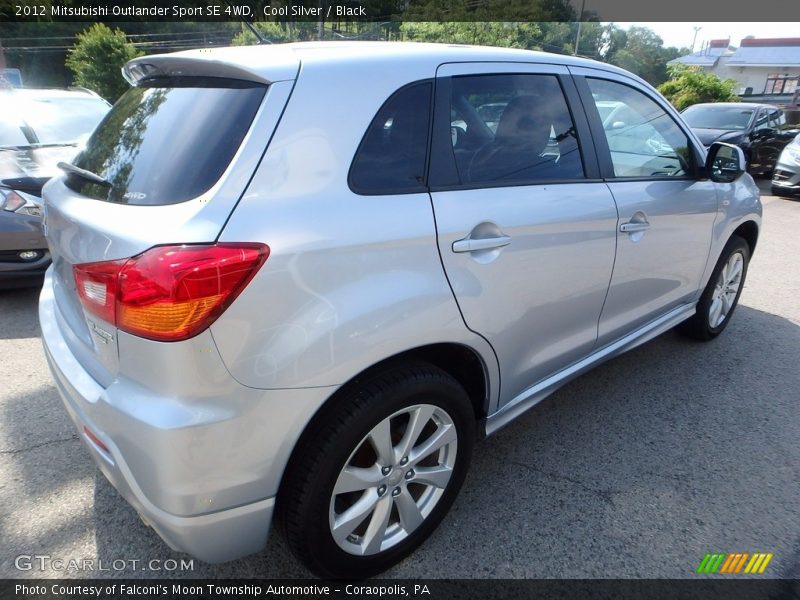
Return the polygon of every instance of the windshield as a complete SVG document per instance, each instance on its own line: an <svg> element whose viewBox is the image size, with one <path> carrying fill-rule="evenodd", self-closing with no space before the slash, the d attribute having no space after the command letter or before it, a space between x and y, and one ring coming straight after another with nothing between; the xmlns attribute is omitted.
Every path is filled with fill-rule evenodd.
<svg viewBox="0 0 800 600"><path fill-rule="evenodd" d="M0 146L25 146L35 144L71 144L83 142L111 108L104 100L94 97L45 97L18 97L4 101L0 113Z"/></svg>
<svg viewBox="0 0 800 600"><path fill-rule="evenodd" d="M751 119L754 109L737 107L709 106L702 107L698 106L694 106L686 109L682 114L683 118L690 127L695 128L715 129L724 130L745 130Z"/></svg>
<svg viewBox="0 0 800 600"><path fill-rule="evenodd" d="M23 118L29 127L33 130L38 142L44 144L78 142L84 141L102 119L109 110L109 105L100 98L88 97L84 98L46 98L34 99L26 103L23 109Z"/></svg>
<svg viewBox="0 0 800 600"><path fill-rule="evenodd" d="M219 79L200 80L185 78L160 82L156 81L128 90L118 101L87 142L85 149L75 158L74 165L111 183L105 186L70 173L66 184L77 192L98 199L138 205L160 205L177 203L200 196L213 186L225 170L242 142L265 95L266 86Z"/></svg>

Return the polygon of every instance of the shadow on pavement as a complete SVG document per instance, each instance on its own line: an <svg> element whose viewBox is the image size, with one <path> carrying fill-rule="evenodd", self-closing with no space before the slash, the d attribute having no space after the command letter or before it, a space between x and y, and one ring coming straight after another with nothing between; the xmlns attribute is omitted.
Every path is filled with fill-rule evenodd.
<svg viewBox="0 0 800 600"><path fill-rule="evenodd" d="M740 305L729 328L719 339L707 344L693 343L671 332L600 367L567 385L516 422L479 444L465 485L449 516L423 547L386 575L390 577L566 577L692 577L699 559L708 551L768 551L776 554L770 567L772 577L800 577L797 500L800 495L800 454L797 393L800 383L800 326L784 318ZM98 558L108 565L115 560L189 558L168 548L103 478L80 443L53 387L47 381L37 390L10 396L0 406L2 484L0 526L6 557L37 552L82 559L94 541ZM309 575L290 555L282 540L274 532L264 553L217 566L194 561L194 571L149 571L67 574L73 576L168 577L303 577ZM20 296L16 311L32 310L36 295Z"/></svg>
<svg viewBox="0 0 800 600"><path fill-rule="evenodd" d="M386 576L399 577L691 577L698 558L710 549L763 548L775 553L771 576L799 576L796 499L800 493L800 447L797 443L797 391L800 387L800 326L780 317L740 305L728 331L713 343L697 344L670 333L599 368L566 386L518 421L477 446L470 475L450 515L426 544ZM142 559L180 557L143 526L132 510L99 475L95 489L95 515L98 556L108 561L134 556ZM289 554L283 542L274 531L265 553L218 566L196 562L193 572L170 573L170 577L295 577L308 575Z"/></svg>
<svg viewBox="0 0 800 600"><path fill-rule="evenodd" d="M37 287L14 289L0 289L0 339L13 339L37 337L41 334L38 323L38 299L41 286Z"/></svg>

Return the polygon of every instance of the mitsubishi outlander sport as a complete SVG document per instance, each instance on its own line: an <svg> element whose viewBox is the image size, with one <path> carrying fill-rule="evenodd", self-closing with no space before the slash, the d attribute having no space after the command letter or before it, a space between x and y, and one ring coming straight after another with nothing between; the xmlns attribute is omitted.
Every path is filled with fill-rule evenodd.
<svg viewBox="0 0 800 600"><path fill-rule="evenodd" d="M734 313L762 222L759 196L739 147L713 143L708 152L673 108L648 84L620 68L578 58L507 49L401 43L341 42L229 48L140 57L128 63L123 73L131 84L77 156L44 189L47 237L53 261L41 294L40 318L46 355L67 410L103 473L170 546L212 563L263 550L274 520L294 553L315 573L327 577L365 577L388 568L420 545L446 514L464 481L476 439L496 432L566 382L591 368L676 326L695 339L708 340L723 332ZM602 119L607 106L615 107L614 119Z"/></svg>

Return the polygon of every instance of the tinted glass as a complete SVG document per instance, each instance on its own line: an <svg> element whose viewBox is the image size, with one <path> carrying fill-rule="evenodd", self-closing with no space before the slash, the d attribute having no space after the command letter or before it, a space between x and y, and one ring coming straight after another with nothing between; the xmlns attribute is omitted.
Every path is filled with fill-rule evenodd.
<svg viewBox="0 0 800 600"><path fill-rule="evenodd" d="M617 104L601 123L609 146L615 175L619 177L658 177L685 176L694 172L692 155L688 138L667 113L655 102L644 94L628 86L610 81L588 78L587 82L597 105L605 110L611 101Z"/></svg>
<svg viewBox="0 0 800 600"><path fill-rule="evenodd" d="M85 195L114 202L145 205L160 205L178 203L201 195L213 186L228 166L248 130L265 94L266 87L234 82L216 81L212 83L185 80L132 88L122 96L88 141L85 150L79 154L74 165L94 173L110 182L111 187L95 184L72 174L67 179L68 186Z"/></svg>
<svg viewBox="0 0 800 600"><path fill-rule="evenodd" d="M454 77L452 81L451 110L451 140L461 183L467 184L519 184L553 180L567 180L584 177L584 173L573 122L557 77L550 75L510 74Z"/></svg>
<svg viewBox="0 0 800 600"><path fill-rule="evenodd" d="M394 94L381 108L367 130L351 167L349 180L351 189L360 194L378 194L405 193L425 190L424 182L431 103L432 83L425 82L403 88Z"/></svg>

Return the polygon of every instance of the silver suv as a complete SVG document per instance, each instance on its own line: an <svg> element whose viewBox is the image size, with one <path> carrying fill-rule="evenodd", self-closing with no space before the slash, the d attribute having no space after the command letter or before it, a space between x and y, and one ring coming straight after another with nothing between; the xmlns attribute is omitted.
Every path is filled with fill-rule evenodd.
<svg viewBox="0 0 800 600"><path fill-rule="evenodd" d="M120 99L63 176L45 187L47 236L54 261L41 294L40 317L46 354L66 407L103 473L170 546L212 563L262 550L274 517L293 551L316 575L361 578L388 568L421 544L443 518L464 480L476 439L494 433L573 377L678 325L692 337L708 341L726 328L737 302L761 225L760 198L738 148L717 143L707 152L673 108L649 85L619 68L577 58L506 49L391 43L324 43L221 49L137 58L123 69L133 87ZM503 104L496 118L482 109ZM611 120L600 114L610 105L617 111Z"/></svg>

